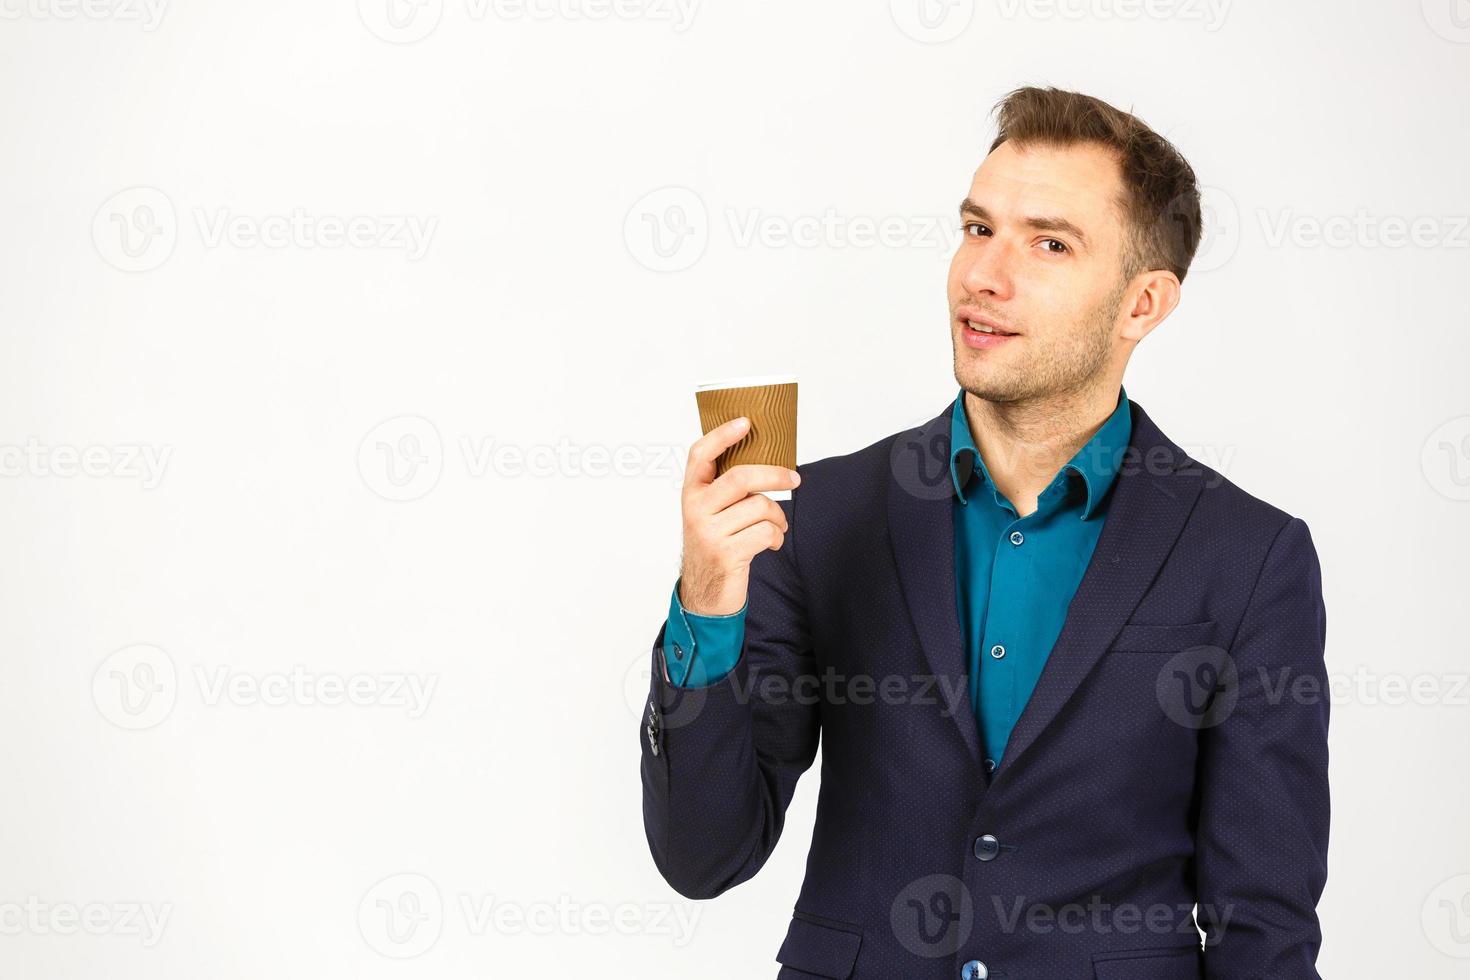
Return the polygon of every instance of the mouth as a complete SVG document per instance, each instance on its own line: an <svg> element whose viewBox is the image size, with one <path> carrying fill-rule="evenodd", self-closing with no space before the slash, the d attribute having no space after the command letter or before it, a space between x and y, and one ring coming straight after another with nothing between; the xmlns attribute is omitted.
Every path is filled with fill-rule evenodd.
<svg viewBox="0 0 1470 980"><path fill-rule="evenodd" d="M961 313L959 317L962 339L968 347L979 349L992 349L1006 343L1020 334L1005 329L991 320L975 315Z"/></svg>

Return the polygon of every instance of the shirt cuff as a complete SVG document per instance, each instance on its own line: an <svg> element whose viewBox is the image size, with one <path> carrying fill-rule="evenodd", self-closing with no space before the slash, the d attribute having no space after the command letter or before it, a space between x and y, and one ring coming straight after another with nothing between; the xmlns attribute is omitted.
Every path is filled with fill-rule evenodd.
<svg viewBox="0 0 1470 980"><path fill-rule="evenodd" d="M737 612L725 615L698 615L685 610L679 600L679 581L677 579L672 593L663 649L666 668L670 681L676 686L690 688L712 685L725 677L737 665L743 645L744 623L749 601Z"/></svg>

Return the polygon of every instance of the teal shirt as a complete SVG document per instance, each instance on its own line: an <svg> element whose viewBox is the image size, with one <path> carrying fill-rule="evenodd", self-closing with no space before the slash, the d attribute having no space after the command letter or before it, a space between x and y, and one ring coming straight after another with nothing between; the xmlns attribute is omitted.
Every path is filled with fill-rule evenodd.
<svg viewBox="0 0 1470 980"><path fill-rule="evenodd" d="M955 490L955 571L958 613L966 648L972 706L976 714L988 769L994 770L1001 761L1009 735L1033 691L1066 618L1067 610L1090 560L1103 525L1112 486L1132 432L1126 392L1120 387L1116 408L1095 434L1058 472L1038 497L1036 510L1023 518L995 487L974 442L964 409L963 390L953 406L950 468Z"/></svg>
<svg viewBox="0 0 1470 980"><path fill-rule="evenodd" d="M1058 472L1038 498L1036 511L1023 518L995 487L978 452L964 410L963 389L952 407L950 466L954 490L954 551L957 609L969 667L971 700L985 748L987 767L993 770L1000 763L1009 734L1035 687L1099 537L1118 468L1132 433L1126 391L1120 386L1117 407L1096 433ZM733 669L742 651L746 608L727 616L700 616L687 612L679 602L676 581L665 631L665 658L672 683L691 687L715 683Z"/></svg>

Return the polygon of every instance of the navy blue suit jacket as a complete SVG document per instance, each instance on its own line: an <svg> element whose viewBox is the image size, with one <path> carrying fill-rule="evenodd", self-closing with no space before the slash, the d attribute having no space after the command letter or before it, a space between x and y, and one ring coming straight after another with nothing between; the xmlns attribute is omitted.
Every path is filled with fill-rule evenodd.
<svg viewBox="0 0 1470 980"><path fill-rule="evenodd" d="M801 891L778 959L781 979L956 980L965 974L1014 980L1304 980L1315 977L1320 934L1315 908L1325 883L1329 813L1324 604L1317 556L1306 523L1244 492L1169 441L1134 400L1132 436L1100 539L1039 682L1018 720L999 771L986 775L971 707L955 595L948 413L850 454L801 465L802 485L782 504L791 528L781 549L754 558L742 658L729 676L709 687L678 689L665 676L662 629L652 645L652 684L640 730L644 823L655 864L672 887L687 898L709 899L755 875L775 847L799 777L823 747L815 827Z"/></svg>

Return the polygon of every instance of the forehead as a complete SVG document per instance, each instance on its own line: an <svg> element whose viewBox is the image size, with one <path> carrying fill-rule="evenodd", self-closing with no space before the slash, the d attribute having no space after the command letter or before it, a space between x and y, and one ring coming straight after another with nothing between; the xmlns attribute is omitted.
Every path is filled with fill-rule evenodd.
<svg viewBox="0 0 1470 980"><path fill-rule="evenodd" d="M1115 155L1097 144L1078 144L1066 147L1030 146L1023 149L1008 139L988 155L976 171L968 196L998 217L1019 218L1038 215L1062 217L1099 236L1120 224L1121 176Z"/></svg>

